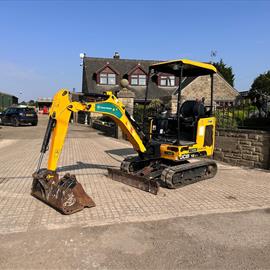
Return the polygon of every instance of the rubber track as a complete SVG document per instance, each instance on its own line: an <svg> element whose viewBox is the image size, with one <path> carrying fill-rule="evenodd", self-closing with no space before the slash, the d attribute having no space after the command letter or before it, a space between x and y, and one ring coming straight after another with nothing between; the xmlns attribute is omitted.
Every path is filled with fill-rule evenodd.
<svg viewBox="0 0 270 270"><path fill-rule="evenodd" d="M180 165L175 166L164 169L161 176L161 180L165 182L166 185L170 188L176 188L190 184L197 182L214 177L216 175L217 171L217 166L215 162L211 160L203 160L205 161L200 161L192 163ZM209 174L201 175L196 175L196 171L194 174L194 178L192 180L188 179L189 180L185 179L185 180L181 182L182 175L181 173L183 172L192 170L201 167L206 167L206 165L208 169L211 165L213 167L212 170ZM174 184L173 181L173 177L177 174L179 174L180 178L180 182L178 184Z"/></svg>

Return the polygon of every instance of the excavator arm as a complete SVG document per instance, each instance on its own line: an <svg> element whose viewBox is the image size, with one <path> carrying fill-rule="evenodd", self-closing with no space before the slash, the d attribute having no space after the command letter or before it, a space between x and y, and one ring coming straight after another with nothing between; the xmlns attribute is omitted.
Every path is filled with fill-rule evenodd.
<svg viewBox="0 0 270 270"><path fill-rule="evenodd" d="M103 114L112 118L121 129L135 149L139 153L147 152L144 143L146 141L144 135L140 128L125 109L124 105L110 92L106 92L102 95L97 95L93 94L85 97L80 101L71 101L69 91L65 89L61 89L54 96L52 105L49 112L49 120L41 149L41 153L37 170L33 175L32 195L48 204L65 214L71 214L83 209L85 207L92 207L96 205L91 198L86 194L81 185L76 179L75 175L66 174L62 179L56 172L57 166L68 129L71 113L80 111ZM49 149L49 154L47 169L40 169L45 152Z"/></svg>
<svg viewBox="0 0 270 270"><path fill-rule="evenodd" d="M48 169L54 171L57 169L57 165L67 132L71 113L80 111L103 114L113 119L127 137L129 141L137 152L145 152L146 150L143 140L144 139L144 135L133 119L130 116L125 109L124 105L111 92L107 92L103 95L89 95L87 99L91 101L84 101L80 102L76 101L70 101L69 92L64 89L55 94L52 105L49 113L51 121L55 123L48 132L52 132L52 138L49 155L48 165ZM43 151L47 149L48 139L44 142Z"/></svg>

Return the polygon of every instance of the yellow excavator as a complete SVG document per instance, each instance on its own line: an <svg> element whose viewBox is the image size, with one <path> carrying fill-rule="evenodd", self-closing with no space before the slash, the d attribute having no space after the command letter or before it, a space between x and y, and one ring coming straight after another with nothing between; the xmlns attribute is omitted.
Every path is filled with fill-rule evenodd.
<svg viewBox="0 0 270 270"><path fill-rule="evenodd" d="M49 119L41 150L37 169L33 176L33 181L31 194L35 197L50 205L63 214L71 214L81 210L85 207L92 207L96 204L86 193L74 175L67 174L60 179L57 171L57 165L67 132L71 113L81 111L102 114L111 118L121 129L138 154L137 156L128 157L123 160L120 169L108 168L108 176L113 179L156 195L160 187L176 188L202 180L214 177L217 171L217 164L210 159L191 162L187 160L194 158L212 156L214 148L216 119L212 116L213 102L213 74L217 72L213 65L184 59L180 59L151 65L149 69L147 85L145 96L143 125L139 126L126 110L122 103L112 92L108 91L103 94L84 94L79 101L72 101L68 90L62 89L54 96L52 105L49 112ZM177 91L177 111L175 115L156 117L145 117L150 80L159 73L171 74L178 78L179 84ZM181 92L184 81L190 77L195 77L209 75L211 79L210 104L207 108L202 100L188 100L181 103ZM44 155L49 148L49 156L47 168L40 169Z"/></svg>

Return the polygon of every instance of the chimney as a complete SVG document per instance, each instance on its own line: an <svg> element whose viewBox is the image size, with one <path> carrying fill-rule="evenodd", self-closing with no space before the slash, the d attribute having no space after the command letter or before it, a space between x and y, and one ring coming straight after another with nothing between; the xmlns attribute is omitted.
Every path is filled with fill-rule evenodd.
<svg viewBox="0 0 270 270"><path fill-rule="evenodd" d="M115 59L120 59L120 55L119 52L115 52L114 56L112 57Z"/></svg>

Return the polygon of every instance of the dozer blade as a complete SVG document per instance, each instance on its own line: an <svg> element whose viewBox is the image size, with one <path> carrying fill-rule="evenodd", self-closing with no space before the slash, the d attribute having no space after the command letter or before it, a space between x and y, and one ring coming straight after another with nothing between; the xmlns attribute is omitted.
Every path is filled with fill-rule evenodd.
<svg viewBox="0 0 270 270"><path fill-rule="evenodd" d="M108 168L108 175L111 179L128 185L144 191L149 192L155 195L157 195L157 194L159 190L159 184L154 180L149 179L135 175L129 174L120 170L111 168Z"/></svg>
<svg viewBox="0 0 270 270"><path fill-rule="evenodd" d="M32 186L31 195L39 199L47 204L51 206L60 212L67 215L77 212L81 210L85 207L94 207L95 205L94 201L87 195L82 186L76 179L75 175L66 174L63 178L59 179L59 175L56 173L45 169L41 169L41 170L33 174L33 181Z"/></svg>

